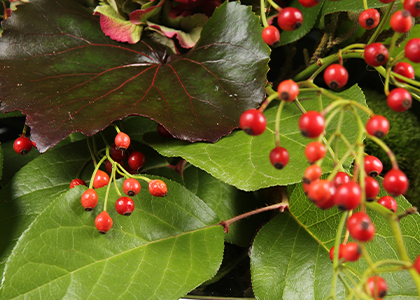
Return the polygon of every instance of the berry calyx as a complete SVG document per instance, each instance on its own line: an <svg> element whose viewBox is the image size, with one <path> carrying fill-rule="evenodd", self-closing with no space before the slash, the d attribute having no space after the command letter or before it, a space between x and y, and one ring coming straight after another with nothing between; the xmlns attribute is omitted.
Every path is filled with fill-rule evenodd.
<svg viewBox="0 0 420 300"><path fill-rule="evenodd" d="M415 77L415 73L414 69L412 65L406 62L398 62L394 67L393 71L398 74L406 77L410 79L414 79ZM399 78L395 77L396 80L400 82L404 82L404 80ZM420 0L419 0L419 4L420 2Z"/></svg>
<svg viewBox="0 0 420 300"><path fill-rule="evenodd" d="M240 126L244 131L246 133L249 135L256 136L262 134L265 130L267 123L266 119L262 112L258 110L254 109L249 109L242 114L240 118Z"/></svg>
<svg viewBox="0 0 420 300"><path fill-rule="evenodd" d="M262 37L265 43L270 46L276 46L279 44L280 40L280 33L278 29L274 26L270 25L270 26L264 28L262 33Z"/></svg>
<svg viewBox="0 0 420 300"><path fill-rule="evenodd" d="M343 184L346 183L350 182L351 180L350 176L347 173L343 172L337 172L337 173L334 178L333 183L333 185L337 188Z"/></svg>
<svg viewBox="0 0 420 300"><path fill-rule="evenodd" d="M365 177L365 189L366 201L371 202L375 200L380 190L380 187L377 181L372 177Z"/></svg>
<svg viewBox="0 0 420 300"><path fill-rule="evenodd" d="M355 242L350 242L346 244L341 251L342 251L342 257L343 257L345 261L354 262L358 260L361 256L362 252L359 244Z"/></svg>
<svg viewBox="0 0 420 300"><path fill-rule="evenodd" d="M31 143L30 139L25 136L21 136L14 141L13 148L16 153L20 155L25 155L30 152L33 146L32 141Z"/></svg>
<svg viewBox="0 0 420 300"><path fill-rule="evenodd" d="M289 155L288 150L282 147L275 147L270 153L270 161L273 166L277 169L281 169L285 167L287 164L289 160Z"/></svg>
<svg viewBox="0 0 420 300"><path fill-rule="evenodd" d="M347 228L352 238L358 241L367 242L373 239L376 230L374 225L369 217L366 213L362 212L357 212L348 218L347 223Z"/></svg>
<svg viewBox="0 0 420 300"><path fill-rule="evenodd" d="M282 30L289 31L293 31L301 27L301 26L303 22L303 16L300 10L296 8L292 7L288 7L281 10L278 15L278 24Z"/></svg>
<svg viewBox="0 0 420 300"><path fill-rule="evenodd" d="M416 18L420 16L420 0L405 0L403 4L403 7L404 9L409 11L412 17Z"/></svg>
<svg viewBox="0 0 420 300"><path fill-rule="evenodd" d="M157 126L157 130L159 134L160 135L165 138L171 138L173 137L167 130L163 125L159 124Z"/></svg>
<svg viewBox="0 0 420 300"><path fill-rule="evenodd" d="M319 112L315 111L308 111L300 117L299 122L299 127L303 136L310 138L315 138L322 134L324 130L324 126L325 122L324 118Z"/></svg>
<svg viewBox="0 0 420 300"><path fill-rule="evenodd" d="M324 157L326 153L326 149L324 145L322 143L315 141L308 143L307 146L305 148L305 155L308 160L308 162L312 164L313 163Z"/></svg>
<svg viewBox="0 0 420 300"><path fill-rule="evenodd" d="M277 91L280 99L284 101L289 102L294 101L297 97L299 93L299 86L292 80L283 80L279 85Z"/></svg>
<svg viewBox="0 0 420 300"><path fill-rule="evenodd" d="M373 43L366 46L364 52L364 57L365 61L368 65L376 67L384 64L387 62L389 55L387 48L382 44L380 43Z"/></svg>
<svg viewBox="0 0 420 300"><path fill-rule="evenodd" d="M104 234L110 230L113 224L113 221L109 215L106 211L102 211L96 218L95 221L95 225L98 230L100 234Z"/></svg>
<svg viewBox="0 0 420 300"><path fill-rule="evenodd" d="M86 186L86 182L84 180L80 179L76 178L78 179L73 179L70 184L70 189L74 188L75 186L82 185Z"/></svg>
<svg viewBox="0 0 420 300"><path fill-rule="evenodd" d="M394 111L399 112L403 112L407 110L411 107L412 103L412 98L410 93L406 90L402 88L396 88L391 91L387 97L387 103L389 107L390 108Z"/></svg>
<svg viewBox="0 0 420 300"><path fill-rule="evenodd" d="M369 30L370 29L374 28L378 25L380 20L380 16L379 12L375 9L371 8L372 9L368 9L362 12L359 17L359 24L364 28Z"/></svg>
<svg viewBox="0 0 420 300"><path fill-rule="evenodd" d="M133 211L135 207L134 201L131 198L127 197L121 197L116 201L115 206L115 208L118 214L119 213L121 215L130 216Z"/></svg>
<svg viewBox="0 0 420 300"><path fill-rule="evenodd" d="M393 197L389 196L382 196L378 201L378 203L385 207L389 209L393 212L396 212L398 206L396 201Z"/></svg>
<svg viewBox="0 0 420 300"><path fill-rule="evenodd" d="M114 140L114 142L118 150L127 150L130 145L130 141L131 143L130 137L126 134L122 132L119 132L116 136Z"/></svg>
<svg viewBox="0 0 420 300"><path fill-rule="evenodd" d="M336 193L334 198L335 202L339 209L344 210L350 210L354 209L359 206L361 199L362 192L360 187L358 183L352 182L347 182L349 183L344 183L337 188Z"/></svg>
<svg viewBox="0 0 420 300"><path fill-rule="evenodd" d="M343 251L345 247L345 245L341 244L340 243L339 248L338 258L340 261L343 257ZM334 258L334 252L335 246L333 246L330 250L329 252L329 256L331 260L332 262Z"/></svg>
<svg viewBox="0 0 420 300"><path fill-rule="evenodd" d="M384 189L392 196L396 197L400 195L405 193L408 187L408 180L405 174L401 170L397 169L392 169L386 173L384 177L383 184Z"/></svg>
<svg viewBox="0 0 420 300"><path fill-rule="evenodd" d="M403 9L396 12L391 16L390 23L392 29L397 32L402 33L407 32L411 29L412 25L412 20L410 12L407 10Z"/></svg>
<svg viewBox="0 0 420 300"><path fill-rule="evenodd" d="M332 65L328 66L324 72L324 80L327 85L332 89L338 89L346 85L346 84L348 80L348 73L347 71L342 65L338 64L330 64Z"/></svg>
<svg viewBox="0 0 420 300"><path fill-rule="evenodd" d="M141 186L139 182L136 179L132 178L128 178L124 181L123 186L123 192L127 195L131 197L136 195L140 192L141 188Z"/></svg>
<svg viewBox="0 0 420 300"><path fill-rule="evenodd" d="M376 276L369 277L367 281L367 291L366 289L367 294L375 299L382 298L386 296L388 289L388 287L386 281L381 277L376 275Z"/></svg>
<svg viewBox="0 0 420 300"><path fill-rule="evenodd" d="M420 63L420 38L412 38L412 39L408 41L405 47L405 56L411 61L415 63Z"/></svg>
<svg viewBox="0 0 420 300"><path fill-rule="evenodd" d="M308 184L320 178L322 174L322 170L320 166L316 165L312 165L308 167L307 167L304 173L303 180L304 183L308 183Z"/></svg>
<svg viewBox="0 0 420 300"><path fill-rule="evenodd" d="M107 185L108 185L110 179L108 174L105 172L101 170L97 170L93 180L93 187L96 189L103 187Z"/></svg>
<svg viewBox="0 0 420 300"><path fill-rule="evenodd" d="M152 196L159 197L163 197L167 195L167 187L165 183L161 180L151 180L149 183L149 191Z"/></svg>
<svg viewBox="0 0 420 300"><path fill-rule="evenodd" d="M299 3L303 6L307 8L309 8L313 7L317 5L322 1L320 0L299 0Z"/></svg>
<svg viewBox="0 0 420 300"><path fill-rule="evenodd" d="M384 117L380 115L377 115L372 117L367 121L366 125L366 129L368 133L368 134L381 138L388 134L389 130L389 124L388 120Z"/></svg>
<svg viewBox="0 0 420 300"><path fill-rule="evenodd" d="M141 152L138 151L134 151L129 155L128 160L128 165L136 172L141 169L144 165L146 160L145 155Z"/></svg>
<svg viewBox="0 0 420 300"><path fill-rule="evenodd" d="M367 155L369 156L365 156L364 161L364 169L368 176L375 177L381 173L383 169L383 165L381 161L376 157L371 155Z"/></svg>
<svg viewBox="0 0 420 300"><path fill-rule="evenodd" d="M128 157L127 152L128 151L118 149L118 148L114 142L110 147L110 155L112 159L118 162L120 162L122 161Z"/></svg>
<svg viewBox="0 0 420 300"><path fill-rule="evenodd" d="M93 189L88 189L82 194L81 199L81 203L85 210L86 211L90 211L97 205L98 201L98 197L96 191Z"/></svg>

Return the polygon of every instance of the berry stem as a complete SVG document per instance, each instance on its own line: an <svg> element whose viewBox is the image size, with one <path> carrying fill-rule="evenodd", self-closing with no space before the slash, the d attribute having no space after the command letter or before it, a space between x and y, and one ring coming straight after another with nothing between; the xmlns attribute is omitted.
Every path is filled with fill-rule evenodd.
<svg viewBox="0 0 420 300"><path fill-rule="evenodd" d="M264 112L264 111L267 107L272 101L272 100L280 98L278 97L278 93L276 92L270 87L271 91L270 92L267 88L267 94L270 94L258 109L260 112ZM271 92L272 90L272 94Z"/></svg>
<svg viewBox="0 0 420 300"><path fill-rule="evenodd" d="M280 147L280 120L282 111L285 104L285 101L281 101L281 102L278 108L276 116L275 127L275 143L276 147Z"/></svg>
<svg viewBox="0 0 420 300"><path fill-rule="evenodd" d="M368 10L369 8L367 2L367 0L363 0L363 2L364 10Z"/></svg>
<svg viewBox="0 0 420 300"><path fill-rule="evenodd" d="M87 137L87 143L89 151L91 155L91 158L94 164L95 169L97 165L97 164L95 156L95 153L92 147L91 142L91 138L89 137Z"/></svg>
<svg viewBox="0 0 420 300"><path fill-rule="evenodd" d="M91 158L88 158L84 163L80 169L79 170L77 174L76 173L76 178L80 178L81 174L86 166L88 165L91 160Z"/></svg>
<svg viewBox="0 0 420 300"><path fill-rule="evenodd" d="M93 184L94 178L98 170L101 165L106 159L107 158L105 155L104 158L103 156L97 165L96 165L91 177L90 183L89 184L89 188L91 189L93 188Z"/></svg>
<svg viewBox="0 0 420 300"><path fill-rule="evenodd" d="M264 0L260 0L260 14L263 26L266 27L268 27L269 26L266 18L266 13L265 2Z"/></svg>
<svg viewBox="0 0 420 300"><path fill-rule="evenodd" d="M332 181L338 170L338 169L342 167L342 165L347 158L349 157L353 150L355 146L354 143L341 158L337 164L336 164L331 172L328 177L327 180Z"/></svg>
<svg viewBox="0 0 420 300"><path fill-rule="evenodd" d="M280 11L282 8L276 4L273 0L268 0L268 1L272 7L278 11Z"/></svg>
<svg viewBox="0 0 420 300"><path fill-rule="evenodd" d="M393 36L392 37L390 47L388 51L389 55L391 58L396 45L396 43L398 39L401 34L398 32L394 32ZM387 63L387 66L391 66L393 63L393 59L389 59Z"/></svg>
<svg viewBox="0 0 420 300"><path fill-rule="evenodd" d="M120 129L119 128L116 124L112 123L111 126L113 126L117 132L118 133L120 133Z"/></svg>
<svg viewBox="0 0 420 300"><path fill-rule="evenodd" d="M391 149L380 139L375 136L366 133L366 137L372 140L384 150L388 156L391 162L393 170L394 169L399 169L398 163L396 158Z"/></svg>
<svg viewBox="0 0 420 300"><path fill-rule="evenodd" d="M22 131L22 135L20 136L25 137L26 135L26 134L28 127L25 123Z"/></svg>
<svg viewBox="0 0 420 300"><path fill-rule="evenodd" d="M376 28L374 33L369 40L367 44L368 45L375 42L380 33L382 32L385 25L390 15L394 2L393 2L389 4L386 11L379 24Z"/></svg>
<svg viewBox="0 0 420 300"><path fill-rule="evenodd" d="M344 285L347 291L350 292L352 289L353 288L349 286L349 285L345 279L341 274L338 274L339 277L341 281ZM352 278L350 277L346 276L350 279Z"/></svg>
<svg viewBox="0 0 420 300"><path fill-rule="evenodd" d="M111 188L111 182L114 181L115 183L115 172L112 172L111 174L110 181L107 186L105 197L104 204L104 209L102 210L106 211L107 209L107 204L109 196L110 186Z"/></svg>

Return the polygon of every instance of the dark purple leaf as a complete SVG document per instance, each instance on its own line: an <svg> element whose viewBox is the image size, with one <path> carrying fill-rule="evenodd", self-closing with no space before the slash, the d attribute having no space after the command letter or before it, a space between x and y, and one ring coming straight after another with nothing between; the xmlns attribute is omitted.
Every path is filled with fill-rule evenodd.
<svg viewBox="0 0 420 300"><path fill-rule="evenodd" d="M105 128L113 121L132 115L146 116L160 123L175 137L190 141L215 141L232 131L237 126L240 115L244 110L257 106L263 99L269 53L269 48L263 43L258 18L252 13L250 8L235 2L225 3L217 9L202 31L201 38L193 49L185 55L167 55L168 51L162 46L147 40L141 40L138 44L130 45L112 41L102 33L97 16L92 16L89 10L70 0L34 0L17 8L12 17L3 22L3 36L0 40L0 97L3 112L19 110L27 115L27 125L31 127L32 137L41 153L55 145L71 133L76 131L92 135Z"/></svg>

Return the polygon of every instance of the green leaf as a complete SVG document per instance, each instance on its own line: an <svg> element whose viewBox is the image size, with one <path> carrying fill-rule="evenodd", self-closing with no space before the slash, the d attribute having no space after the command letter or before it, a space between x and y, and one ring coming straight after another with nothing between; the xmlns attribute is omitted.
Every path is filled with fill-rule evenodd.
<svg viewBox="0 0 420 300"><path fill-rule="evenodd" d="M332 265L327 251L298 223L288 213L284 213L277 216L263 227L258 233L254 241L250 258L251 260L251 273L253 286L253 290L257 299L271 299L275 300L284 299L298 299L319 300L326 299L329 295L331 290L332 270ZM339 299L344 299L345 290L341 282L339 282L336 291Z"/></svg>
<svg viewBox="0 0 420 300"><path fill-rule="evenodd" d="M347 11L362 11L364 10L364 6L363 1L343 0L339 0L341 1L325 1L324 5L322 8L321 15L324 16L324 15L336 12ZM375 0L367 0L367 4L368 8L376 8L383 7L388 5Z"/></svg>
<svg viewBox="0 0 420 300"><path fill-rule="evenodd" d="M6 299L41 298L118 299L177 299L214 275L221 264L223 253L223 230L221 226L215 225L218 216L203 202L185 188L169 180L165 180L168 187L168 196L161 198L152 197L147 191L147 184L142 183L143 191L133 198L137 207L129 217L118 215L112 207L118 197L114 189L111 189L108 206L110 215L114 222L113 227L106 235L100 235L94 225L95 216L101 212L106 188L98 189L100 202L92 212L85 212L80 203L80 198L86 187L77 187L55 199L36 219L30 228L22 235L7 264L1 296ZM28 274L32 274L29 281Z"/></svg>
<svg viewBox="0 0 420 300"><path fill-rule="evenodd" d="M273 106L264 111L267 119L267 129L261 136L250 136L241 131L236 131L214 144L200 142L192 144L183 141L162 138L156 133L144 134L143 139L150 144L162 155L171 157L179 155L192 164L204 170L220 180L245 191L249 191L272 186L293 184L301 181L303 172L308 165L304 152L305 145L311 141L299 133L298 122L301 113L294 103L287 103L282 113L280 126L281 144L290 152L290 161L284 169L278 170L273 167L269 160L269 154L275 145L275 138L274 131L277 108ZM342 127L342 132L350 142L356 141L358 128L353 116L348 110L345 115ZM366 106L362 90L356 85L345 91L337 94L347 99L352 99ZM299 95L306 110L319 110L317 96L313 93L305 93ZM323 169L325 173L329 172L333 166L332 158L328 155L324 162ZM337 124L338 116L336 116L327 129L327 138L335 129ZM344 143L340 143L339 154L342 155L347 149ZM331 101L324 96L322 100L325 107ZM368 119L366 113L360 113L361 117L364 122ZM349 167L352 160L348 160L345 166Z"/></svg>
<svg viewBox="0 0 420 300"><path fill-rule="evenodd" d="M0 119L10 118L15 117L23 117L24 115L19 111L12 111L12 112L1 114L0 115Z"/></svg>
<svg viewBox="0 0 420 300"><path fill-rule="evenodd" d="M142 115L161 123L174 137L190 141L216 141L236 128L241 114L244 110L257 106L264 98L270 48L262 40L259 18L252 13L250 8L236 2L224 3L217 9L202 30L200 39L194 48L184 55L169 55L165 47L145 39L134 45L118 43L105 37L97 18L91 15L92 11L70 0L34 0L20 6L13 16L2 23L4 30L0 55L0 87L1 109L5 112L19 110L28 116L26 121L40 152L44 152L75 131L90 136L105 128L113 121L132 115Z"/></svg>

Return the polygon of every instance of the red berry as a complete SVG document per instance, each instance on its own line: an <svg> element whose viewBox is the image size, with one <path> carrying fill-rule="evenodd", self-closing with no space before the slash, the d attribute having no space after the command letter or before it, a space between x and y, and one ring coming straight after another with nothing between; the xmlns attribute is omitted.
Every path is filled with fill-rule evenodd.
<svg viewBox="0 0 420 300"><path fill-rule="evenodd" d="M378 203L394 212L396 212L398 206L396 201L393 197L389 196L382 196L378 201Z"/></svg>
<svg viewBox="0 0 420 300"><path fill-rule="evenodd" d="M389 131L389 124L388 120L384 117L380 115L377 115L372 117L367 121L366 126L367 133L376 137L381 138L385 136Z"/></svg>
<svg viewBox="0 0 420 300"><path fill-rule="evenodd" d="M294 101L297 97L299 93L299 86L292 80L283 80L279 85L277 90L278 92L279 97L281 100L289 102Z"/></svg>
<svg viewBox="0 0 420 300"><path fill-rule="evenodd" d="M322 174L322 170L320 166L314 164L306 168L303 178L303 182L306 183L310 183L320 178Z"/></svg>
<svg viewBox="0 0 420 300"><path fill-rule="evenodd" d="M128 165L136 172L142 168L144 166L146 159L144 154L138 151L133 151L128 158Z"/></svg>
<svg viewBox="0 0 420 300"><path fill-rule="evenodd" d="M82 194L81 198L81 202L83 207L84 207L85 211L90 211L97 205L98 201L98 197L96 191L93 189L88 189Z"/></svg>
<svg viewBox="0 0 420 300"><path fill-rule="evenodd" d="M408 41L405 47L405 56L411 61L415 63L420 63L420 38L412 38L412 39Z"/></svg>
<svg viewBox="0 0 420 300"><path fill-rule="evenodd" d="M364 157L364 169L367 174L372 177L375 177L381 173L383 169L383 164L377 157L369 155Z"/></svg>
<svg viewBox="0 0 420 300"><path fill-rule="evenodd" d="M161 180L151 180L149 183L149 191L152 196L159 197L163 197L167 195L167 187L165 183Z"/></svg>
<svg viewBox="0 0 420 300"><path fill-rule="evenodd" d="M324 210L332 208L335 204L335 197L336 189L331 182L330 188L330 192L331 196L325 200L323 201L321 201L315 202L315 205L319 208Z"/></svg>
<svg viewBox="0 0 420 300"><path fill-rule="evenodd" d="M343 252L345 245L341 244L339 246L339 254L338 252L339 257L338 257L340 261L343 257ZM329 256L331 260L332 262L334 258L334 250L335 246L334 246L330 249L329 254Z"/></svg>
<svg viewBox="0 0 420 300"><path fill-rule="evenodd" d="M103 211L96 217L95 221L95 225L98 230L100 234L104 234L111 229L112 225L113 225L113 221L109 215L106 211Z"/></svg>
<svg viewBox="0 0 420 300"><path fill-rule="evenodd" d="M157 130L160 135L165 138L172 138L173 136L167 131L165 127L162 126L164 125L158 124L157 126Z"/></svg>
<svg viewBox="0 0 420 300"><path fill-rule="evenodd" d="M121 215L130 216L133 211L135 207L134 201L131 198L127 197L121 197L116 201L115 206L115 208L117 212Z"/></svg>
<svg viewBox="0 0 420 300"><path fill-rule="evenodd" d="M299 3L303 6L307 8L309 8L313 7L317 5L322 1L320 0L299 0Z"/></svg>
<svg viewBox="0 0 420 300"><path fill-rule="evenodd" d="M350 242L346 244L341 251L342 253L342 257L343 257L345 261L355 262L356 261L360 258L362 253L359 244L355 242Z"/></svg>
<svg viewBox="0 0 420 300"><path fill-rule="evenodd" d="M365 189L366 201L370 202L375 200L377 195L378 195L380 188L380 187L377 181L372 177L365 177Z"/></svg>
<svg viewBox="0 0 420 300"><path fill-rule="evenodd" d="M338 64L333 64L329 66L325 69L324 76L324 80L327 85L332 89L338 89L346 85L346 84L348 80L348 73L347 71L342 65Z"/></svg>
<svg viewBox="0 0 420 300"><path fill-rule="evenodd" d="M337 188L336 193L334 198L335 202L339 209L344 210L350 210L354 209L359 206L361 199L361 193L362 195L361 189L358 183L352 182L347 182L349 183L344 183Z"/></svg>
<svg viewBox="0 0 420 300"><path fill-rule="evenodd" d="M86 186L86 182L84 180L80 179L75 179L71 181L70 185L70 189L74 188L75 186L82 185Z"/></svg>
<svg viewBox="0 0 420 300"><path fill-rule="evenodd" d="M117 146L116 146L114 142L110 147L110 155L112 159L118 162L122 161L128 157L127 152L128 151L123 150L119 150Z"/></svg>
<svg viewBox="0 0 420 300"><path fill-rule="evenodd" d="M280 40L280 34L279 30L275 27L271 25L269 26L264 28L262 33L262 37L264 41L267 45L273 46L277 46L279 44Z"/></svg>
<svg viewBox="0 0 420 300"><path fill-rule="evenodd" d="M33 145L31 141L27 137L23 136L21 136L14 141L13 148L16 153L20 155L26 155L31 150Z"/></svg>
<svg viewBox="0 0 420 300"><path fill-rule="evenodd" d="M123 184L123 192L127 195L132 197L133 196L137 195L141 189L141 185L140 184L136 179L132 178L129 178L125 180Z"/></svg>
<svg viewBox="0 0 420 300"><path fill-rule="evenodd" d="M305 155L308 160L309 163L313 163L324 157L326 153L326 149L324 145L322 143L315 141L308 143L307 146L305 148Z"/></svg>
<svg viewBox="0 0 420 300"><path fill-rule="evenodd" d="M127 150L130 145L130 141L131 143L130 137L126 134L122 132L119 132L116 136L114 142L118 150Z"/></svg>
<svg viewBox="0 0 420 300"><path fill-rule="evenodd" d="M281 169L286 166L289 160L289 154L288 152L285 148L281 147L275 147L270 153L270 160L272 165L277 169Z"/></svg>
<svg viewBox="0 0 420 300"><path fill-rule="evenodd" d="M278 24L282 30L289 31L293 31L301 27L303 20L303 16L301 12L301 11L296 8L292 7L288 7L283 9L279 12L278 19Z"/></svg>
<svg viewBox="0 0 420 300"><path fill-rule="evenodd" d="M300 117L299 122L299 127L303 136L310 138L315 138L322 134L324 130L324 126L325 122L324 118L319 112L315 111L308 111Z"/></svg>
<svg viewBox="0 0 420 300"><path fill-rule="evenodd" d="M405 193L408 187L408 180L406 176L401 170L397 169L392 169L386 173L383 180L383 186L384 188L390 195L395 197Z"/></svg>
<svg viewBox="0 0 420 300"><path fill-rule="evenodd" d="M333 181L333 185L337 188L343 184L346 183L350 182L351 180L350 176L347 173L343 172L338 172L335 176Z"/></svg>
<svg viewBox="0 0 420 300"><path fill-rule="evenodd" d="M261 111L254 109L249 109L242 114L240 118L240 127L249 135L257 136L258 135L262 134L265 130L267 122L265 117Z"/></svg>
<svg viewBox="0 0 420 300"><path fill-rule="evenodd" d="M380 20L380 16L379 12L375 9L371 8L372 9L368 9L362 12L359 17L359 23L362 27L366 29L370 29L374 28L378 25Z"/></svg>
<svg viewBox="0 0 420 300"><path fill-rule="evenodd" d="M371 220L367 214L363 212L357 212L348 218L347 223L347 228L352 238L358 241L367 242L374 238L375 232L375 227L371 221Z"/></svg>
<svg viewBox="0 0 420 300"><path fill-rule="evenodd" d="M413 265L413 266L418 273L420 274L420 254L416 259Z"/></svg>
<svg viewBox="0 0 420 300"><path fill-rule="evenodd" d="M112 163L108 160L107 159L105 163L105 167L107 171L107 172L111 174L112 172Z"/></svg>
<svg viewBox="0 0 420 300"><path fill-rule="evenodd" d="M387 103L390 108L394 111L399 112L403 112L407 110L411 107L412 103L412 98L410 93L406 90L402 88L396 88L391 91L387 97Z"/></svg>
<svg viewBox="0 0 420 300"><path fill-rule="evenodd" d="M103 187L107 185L108 185L110 179L108 174L105 172L101 170L98 170L95 175L93 181L93 187L96 189Z"/></svg>
<svg viewBox="0 0 420 300"><path fill-rule="evenodd" d="M407 10L403 9L396 12L391 16L390 23L392 29L397 32L402 33L408 32L411 29L412 25L412 18L410 12Z"/></svg>
<svg viewBox="0 0 420 300"><path fill-rule="evenodd" d="M330 181L326 180L315 180L317 181L312 181L309 187L308 196L309 200L315 203L318 202L322 202L329 201L332 196L332 184Z"/></svg>
<svg viewBox="0 0 420 300"><path fill-rule="evenodd" d="M366 46L364 52L364 57L365 61L368 65L376 67L385 64L388 59L389 54L387 49L383 44L379 43L373 43Z"/></svg>
<svg viewBox="0 0 420 300"><path fill-rule="evenodd" d="M367 289L366 291L368 295L373 297L375 299L382 298L386 296L388 289L388 287L386 281L381 277L376 275L376 276L369 277L367 281Z"/></svg>
<svg viewBox="0 0 420 300"><path fill-rule="evenodd" d="M398 62L395 66L393 70L393 72L406 77L410 79L414 79L415 77L415 73L414 69L412 65L406 62ZM405 81L396 77L395 78L396 80L400 82L405 82ZM420 2L420 0L419 0L419 4Z"/></svg>
<svg viewBox="0 0 420 300"><path fill-rule="evenodd" d="M409 11L412 17L416 18L420 16L420 0L405 0L403 4L403 7L404 9Z"/></svg>

